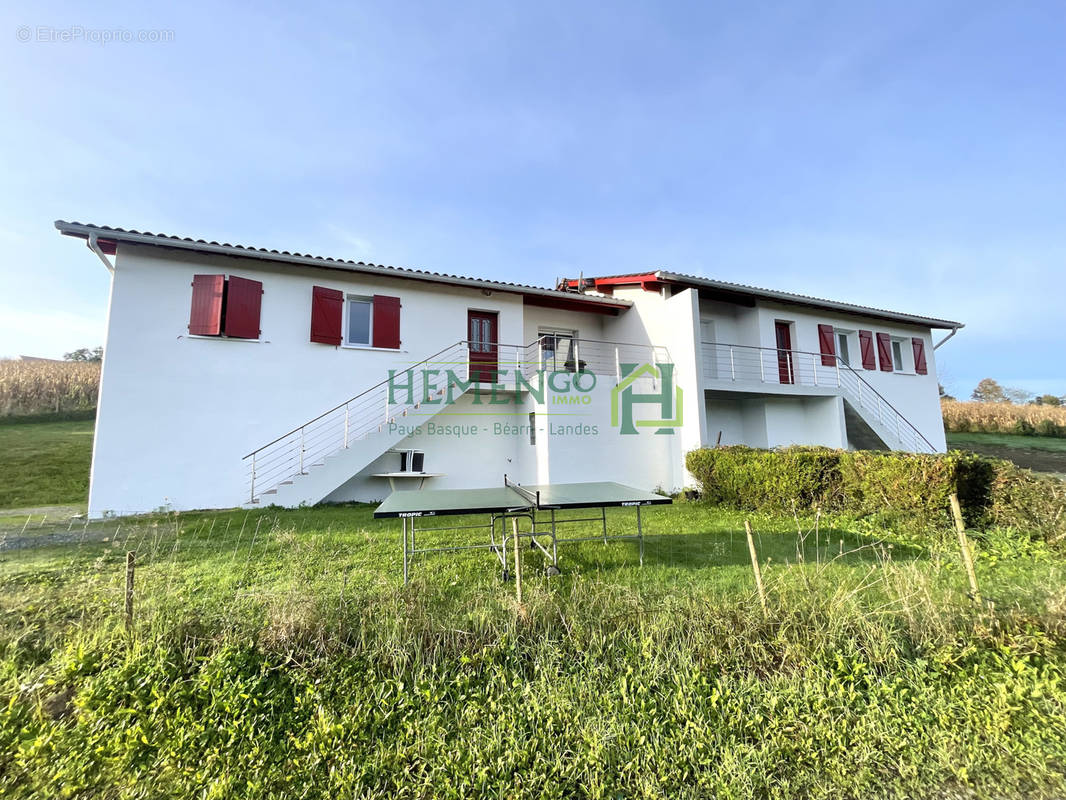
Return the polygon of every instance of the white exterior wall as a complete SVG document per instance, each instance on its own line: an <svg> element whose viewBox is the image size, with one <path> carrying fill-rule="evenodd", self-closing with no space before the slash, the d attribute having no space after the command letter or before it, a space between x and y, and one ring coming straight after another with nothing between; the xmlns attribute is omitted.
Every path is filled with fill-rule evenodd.
<svg viewBox="0 0 1066 800"><path fill-rule="evenodd" d="M247 258L193 254L122 242L114 273L90 489L90 514L133 513L164 507L179 509L231 507L247 501L247 466L242 457L386 378L389 369L402 370L466 338L469 309L497 312L501 344L532 344L542 327L577 331L579 338L666 347L683 393L683 425L672 435L622 435L610 425L610 393L615 377L601 374L587 404L572 407L547 390L543 402L529 393L510 406L474 406L469 395L437 417L404 421L425 426L397 446L426 451L426 472L445 473L426 485L437 488L499 485L504 472L525 483L613 480L647 489L675 490L692 483L684 468L684 454L723 433L723 441L763 448L802 442L846 447L841 397L792 387L777 396L719 397L704 374L700 320L713 319L715 341L774 347L774 319L795 322L794 350L818 352L817 324L924 338L929 375L858 371L940 449L944 449L931 331L783 304L738 305L700 300L695 288L668 294L621 287L614 294L634 305L616 316L525 305L520 294L443 285L408 279L288 265ZM359 295L385 294L401 298L401 350L329 346L309 341L311 297L315 284ZM188 335L192 275L221 272L263 281L260 341ZM389 492L387 481L371 475L396 470L399 457L387 452L330 494L328 500L379 500ZM461 439L431 431L430 424L476 426ZM529 413L534 413L536 444L529 443ZM566 426L583 426L586 435L574 435Z"/></svg>
<svg viewBox="0 0 1066 800"><path fill-rule="evenodd" d="M534 341L540 326L577 330L583 338L603 339L610 315L524 305L521 295L325 269L319 270L240 258L185 253L122 243L116 261L99 403L89 505L91 515L137 513L164 507L179 509L232 507L248 500L247 465L241 457L386 378L389 368L401 370L466 338L468 309L498 312L500 343L520 345ZM614 381L602 376L587 424L597 426L596 436L553 435L550 403L540 406L529 396L510 406L467 408L467 397L434 420L435 425L469 424L475 418L481 431L460 441L424 430L397 446L426 451L426 471L446 473L426 487L497 486L505 472L523 481L617 480L644 488L677 488L678 451L666 441L678 437L622 436L609 425L609 390ZM359 295L385 294L401 298L401 350L337 347L309 342L311 295L315 284ZM214 273L246 277L263 282L260 341L188 335L192 275ZM386 453L328 496L328 500L378 500L389 493L388 482L371 474L396 469L399 456ZM530 445L527 430L496 437L494 425L527 426L530 411L537 412L537 445Z"/></svg>
<svg viewBox="0 0 1066 800"><path fill-rule="evenodd" d="M402 369L467 337L467 309L498 311L501 343L524 341L523 303L520 295L476 290L323 269L291 268L257 260L197 255L195 261L161 249L122 244L116 260L99 406L90 500L91 514L142 512L166 505L181 509L237 506L246 496L245 466L241 457L387 377L388 368ZM365 295L386 294L401 297L401 350L336 347L309 342L311 295L314 284ZM260 342L188 335L192 275L204 273L236 274L263 282Z"/></svg>
<svg viewBox="0 0 1066 800"><path fill-rule="evenodd" d="M798 366L809 371L814 360L816 369L822 369L821 360L803 353L820 353L817 326L824 323L848 331L868 330L874 333L876 354L876 333L880 332L904 339L904 372L884 372L879 369L863 370L857 337L853 336L850 356L853 369L919 430L936 450L945 451L946 443L942 420L931 329L836 312L778 303L759 302L754 309L717 301L700 300L700 317L713 322L716 342L775 349L775 320L793 322L793 350L802 352L796 355ZM922 376L914 372L910 340L919 336L924 342L928 373ZM719 377L728 377L728 365L719 350L716 367ZM769 380L775 381L776 362L768 362ZM804 443L824 443L819 438ZM706 382L707 388L714 388L713 382ZM789 438L801 439L798 434ZM710 435L718 435L715 428Z"/></svg>
<svg viewBox="0 0 1066 800"><path fill-rule="evenodd" d="M721 442L722 446L739 444L761 448L783 447L795 444L817 444L829 447L847 448L847 441L842 398L835 396L809 397L799 396L735 398L720 398L711 393L706 401L706 412L708 432L707 445L716 444L720 430L722 435Z"/></svg>
<svg viewBox="0 0 1066 800"><path fill-rule="evenodd" d="M674 367L675 382L683 391L683 426L675 436L679 438L680 456L674 477L675 486L692 485L693 479L684 467L683 454L704 444L707 440L706 411L703 395L703 378L700 362L699 323L699 299L696 290L684 290L666 299L661 292L649 292L637 287L625 287L614 290L614 297L631 301L634 305L631 310L608 322L606 326L607 338L618 341L639 343L645 342L666 347Z"/></svg>
<svg viewBox="0 0 1066 800"><path fill-rule="evenodd" d="M774 321L778 319L795 321L793 349L819 353L817 324L831 324L836 329L873 331L875 356L877 352L876 334L880 332L907 340L903 349L905 371L882 372L878 358L875 370L863 370L857 340L851 354L851 366L923 434L939 452L946 449L931 329L836 313L783 305L760 305L760 331L764 347L774 347ZM910 340L913 336L923 338L927 365L927 375L914 373Z"/></svg>

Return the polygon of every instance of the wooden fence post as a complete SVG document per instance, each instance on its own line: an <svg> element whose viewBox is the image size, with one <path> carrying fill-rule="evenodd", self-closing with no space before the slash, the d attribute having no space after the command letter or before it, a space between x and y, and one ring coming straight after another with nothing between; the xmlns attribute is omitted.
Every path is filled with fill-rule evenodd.
<svg viewBox="0 0 1066 800"><path fill-rule="evenodd" d="M764 588L751 528L750 521L746 519L744 523L747 538L747 542L757 589L760 602L764 615L767 615L767 605Z"/></svg>
<svg viewBox="0 0 1066 800"><path fill-rule="evenodd" d="M128 551L126 555L126 572L125 595L125 625L127 632L132 632L134 619L133 614L134 586L135 556L135 551Z"/></svg>
<svg viewBox="0 0 1066 800"><path fill-rule="evenodd" d="M982 601L973 564L971 547L967 537L958 497L956 493L952 493L949 498L952 513L957 533L962 557L963 565L967 575L971 591L971 595L975 603L980 605Z"/></svg>
<svg viewBox="0 0 1066 800"><path fill-rule="evenodd" d="M517 601L520 605L523 601L522 584L522 571L519 542L518 521L517 517L512 517L512 527L514 542L514 564L516 587Z"/></svg>

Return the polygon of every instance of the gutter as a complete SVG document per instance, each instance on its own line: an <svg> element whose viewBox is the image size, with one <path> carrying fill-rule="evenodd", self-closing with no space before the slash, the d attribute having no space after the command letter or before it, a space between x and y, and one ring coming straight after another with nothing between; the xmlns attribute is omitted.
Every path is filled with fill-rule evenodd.
<svg viewBox="0 0 1066 800"><path fill-rule="evenodd" d="M112 275L115 273L115 268L100 247L98 241L98 234L92 231L87 238L87 245L98 257L102 261L104 265Z"/></svg>
<svg viewBox="0 0 1066 800"><path fill-rule="evenodd" d="M944 344L955 335L962 326L961 325L957 327L953 327L949 333L938 343L933 346L934 351Z"/></svg>

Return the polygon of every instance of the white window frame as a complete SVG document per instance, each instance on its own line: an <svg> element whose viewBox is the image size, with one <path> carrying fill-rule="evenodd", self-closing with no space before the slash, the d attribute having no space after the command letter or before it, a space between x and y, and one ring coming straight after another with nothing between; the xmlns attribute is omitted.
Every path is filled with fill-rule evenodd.
<svg viewBox="0 0 1066 800"><path fill-rule="evenodd" d="M580 363L579 350L579 332L575 329L567 329L552 327L538 327L538 341L540 345L538 349L538 356L541 368L547 368L544 352L543 343L543 337L547 336L560 337L568 337L573 341L572 350L575 366ZM557 354L553 359L553 368L559 369L559 360ZM565 358L563 364L565 368Z"/></svg>
<svg viewBox="0 0 1066 800"><path fill-rule="evenodd" d="M836 355L843 363L849 367L854 367L852 360L852 354L855 353L858 346L856 331L846 329L834 328L834 346ZM841 350L840 344L843 342L847 349L847 357L845 358Z"/></svg>
<svg viewBox="0 0 1066 800"><path fill-rule="evenodd" d="M904 337L890 336L890 347L893 358L893 371L902 374L915 374L913 359L913 353L908 350L907 344L909 340ZM897 344L899 347L899 361L898 366L896 360L896 349Z"/></svg>
<svg viewBox="0 0 1066 800"><path fill-rule="evenodd" d="M369 349L373 347L373 316L374 312L373 297L356 294L345 294L342 323L343 327L343 343L345 347L364 349ZM367 342L352 342L350 338L350 306L353 301L360 302L366 302L369 306L370 313L368 319Z"/></svg>

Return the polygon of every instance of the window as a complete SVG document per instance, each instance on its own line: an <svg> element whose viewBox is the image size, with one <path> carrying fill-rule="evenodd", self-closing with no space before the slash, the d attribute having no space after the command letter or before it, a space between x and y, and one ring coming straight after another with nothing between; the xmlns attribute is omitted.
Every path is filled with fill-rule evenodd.
<svg viewBox="0 0 1066 800"><path fill-rule="evenodd" d="M401 301L398 297L375 295L371 297L356 295L346 295L342 290L319 286L312 286L312 295L310 329L310 341L336 346L372 347L382 349L399 349L401 345L400 332Z"/></svg>
<svg viewBox="0 0 1066 800"><path fill-rule="evenodd" d="M263 290L261 282L230 275L228 279L223 275L193 275L189 331L193 335L258 340L260 336L260 319Z"/></svg>
<svg viewBox="0 0 1066 800"><path fill-rule="evenodd" d="M902 342L896 338L891 341L892 349L893 366L896 371L902 371L903 369Z"/></svg>
<svg viewBox="0 0 1066 800"><path fill-rule="evenodd" d="M551 371L577 371L577 332L572 330L540 329L539 334L541 349L541 364L544 369Z"/></svg>
<svg viewBox="0 0 1066 800"><path fill-rule="evenodd" d="M493 320L485 316L475 316L469 320L470 334L470 341L469 345L471 352L482 353L491 353L497 345L493 332Z"/></svg>
<svg viewBox="0 0 1066 800"><path fill-rule="evenodd" d="M372 341L373 298L349 295L346 304L347 321L346 330L347 334L345 343L349 345L362 346L370 346Z"/></svg>
<svg viewBox="0 0 1066 800"><path fill-rule="evenodd" d="M849 339L849 332L843 331L837 331L837 354L842 362L846 365L850 366Z"/></svg>

